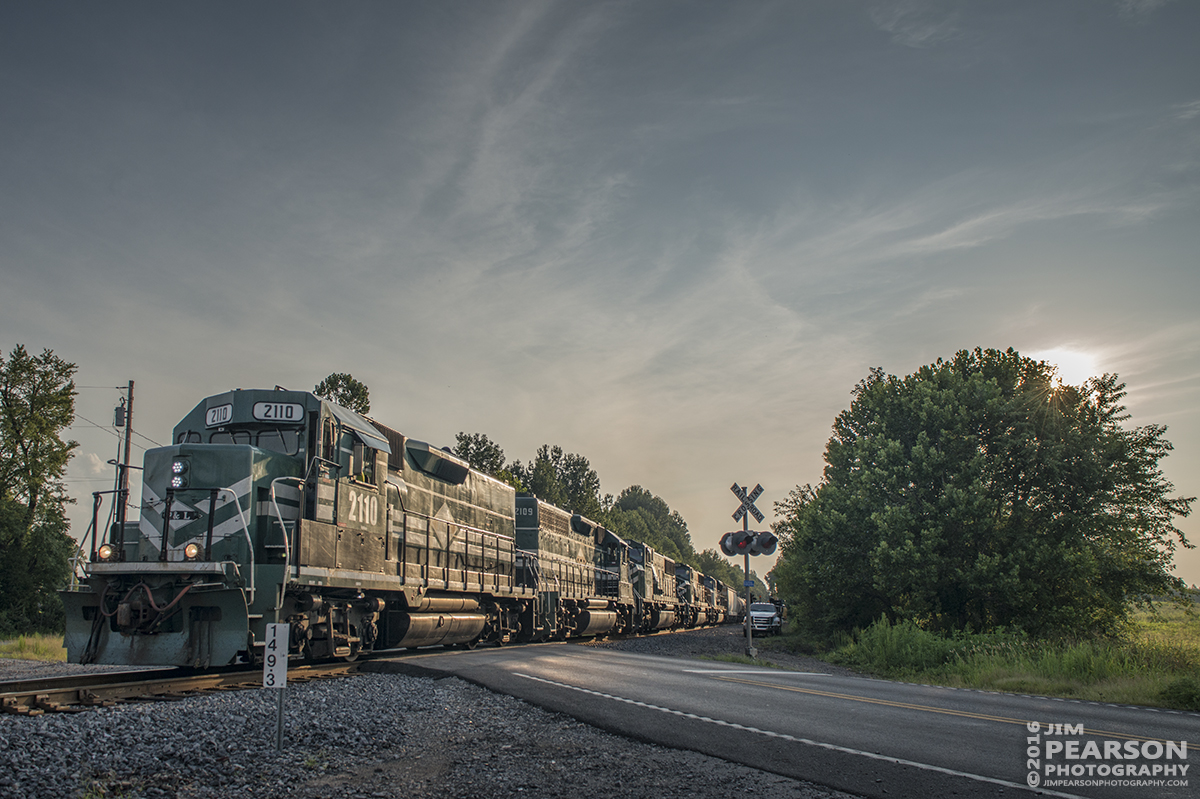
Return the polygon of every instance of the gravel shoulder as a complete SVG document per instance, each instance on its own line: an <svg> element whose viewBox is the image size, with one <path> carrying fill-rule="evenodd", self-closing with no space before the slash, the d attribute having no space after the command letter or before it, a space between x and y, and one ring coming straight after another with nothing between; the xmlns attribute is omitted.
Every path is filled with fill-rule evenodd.
<svg viewBox="0 0 1200 799"><path fill-rule="evenodd" d="M745 793L797 799L850 799L846 794L690 752L636 742L458 680L396 675L367 674L352 678L290 685L286 695L285 749L275 752L277 694L272 691L243 691L29 718L0 716L0 797L225 797L420 797L497 799L515 796L603 799L638 797L706 799ZM742 653L745 645L738 627L581 644L683 658ZM80 667L0 660L0 681L68 672ZM815 659L760 651L763 658L786 668L844 673Z"/></svg>

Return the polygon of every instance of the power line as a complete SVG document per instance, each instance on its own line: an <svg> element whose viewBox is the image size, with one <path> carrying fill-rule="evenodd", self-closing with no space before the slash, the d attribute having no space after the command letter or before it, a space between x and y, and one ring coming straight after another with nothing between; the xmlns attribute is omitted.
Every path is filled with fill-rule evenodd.
<svg viewBox="0 0 1200 799"><path fill-rule="evenodd" d="M108 427L103 426L77 413L76 417L88 423L93 426L119 438L120 434ZM133 429L132 433L159 447L164 445ZM135 444L133 445L145 449L139 445Z"/></svg>
<svg viewBox="0 0 1200 799"><path fill-rule="evenodd" d="M77 413L76 418L88 423L92 426L109 434L119 439L122 437L110 428L99 424ZM141 434L140 433L136 434L155 444L157 446L163 446ZM131 442L132 446L145 450L146 447ZM73 426L68 426L68 429Z"/></svg>
<svg viewBox="0 0 1200 799"><path fill-rule="evenodd" d="M99 424L85 417L80 414L76 414L76 418L80 419L94 427L116 437L121 437L117 433L110 428ZM75 426L76 425L68 425L68 429Z"/></svg>
<svg viewBox="0 0 1200 799"><path fill-rule="evenodd" d="M144 435L133 429L132 433L156 445L157 446L162 447L163 445Z"/></svg>

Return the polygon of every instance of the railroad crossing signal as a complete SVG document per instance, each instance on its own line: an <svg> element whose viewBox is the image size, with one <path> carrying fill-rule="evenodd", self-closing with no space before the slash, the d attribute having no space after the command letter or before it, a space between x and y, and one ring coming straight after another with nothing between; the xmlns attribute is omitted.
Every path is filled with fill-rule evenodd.
<svg viewBox="0 0 1200 799"><path fill-rule="evenodd" d="M730 532L723 535L720 541L720 546L723 553L729 556L742 555L771 555L777 550L777 537L771 531L753 531L747 530Z"/></svg>
<svg viewBox="0 0 1200 799"><path fill-rule="evenodd" d="M753 503L762 493L764 488L758 483L753 490L747 494L746 489L735 483L731 487L731 491L741 500L741 504L731 517L736 521L741 521L744 515L748 512L757 522L762 522L764 518L763 514L757 509Z"/></svg>

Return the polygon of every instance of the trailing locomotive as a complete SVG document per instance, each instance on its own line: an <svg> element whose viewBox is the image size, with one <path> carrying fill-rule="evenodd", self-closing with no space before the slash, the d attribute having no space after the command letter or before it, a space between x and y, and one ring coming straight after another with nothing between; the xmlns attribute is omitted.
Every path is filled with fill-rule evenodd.
<svg viewBox="0 0 1200 799"><path fill-rule="evenodd" d="M94 522L90 561L79 589L65 592L67 650L71 662L205 667L258 659L268 622L290 622L290 652L311 659L354 658L364 651L437 645L456 646L642 632L739 620L744 611L735 591L636 542L627 542L593 521L550 505L474 469L461 459L306 391L236 390L204 399L175 426L172 444L145 453L140 521L114 525L98 538Z"/></svg>

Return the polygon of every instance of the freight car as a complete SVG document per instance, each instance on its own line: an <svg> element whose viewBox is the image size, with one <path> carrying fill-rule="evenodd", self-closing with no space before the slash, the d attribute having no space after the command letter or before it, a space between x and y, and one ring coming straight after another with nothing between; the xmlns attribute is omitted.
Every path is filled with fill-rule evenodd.
<svg viewBox="0 0 1200 799"><path fill-rule="evenodd" d="M90 559L79 588L65 592L67 653L71 662L206 667L260 658L267 622L290 622L290 653L310 659L354 659L363 651L442 645L466 647L617 633L639 633L725 620L732 589L663 557L644 544L625 541L598 523L518 492L453 455L310 393L278 390L235 390L204 399L176 425L171 445L145 452L140 520L113 526L98 536L94 517Z"/></svg>

